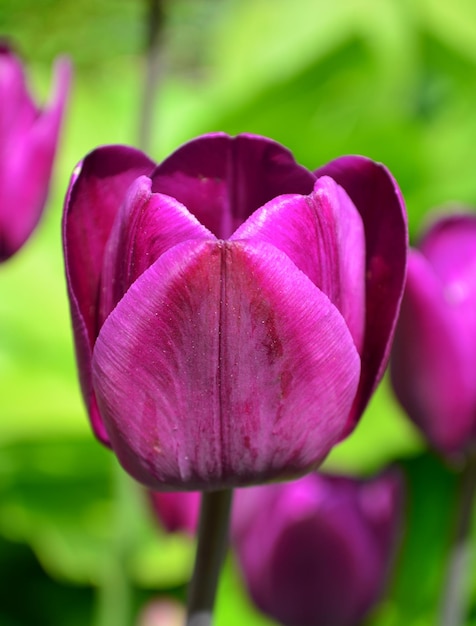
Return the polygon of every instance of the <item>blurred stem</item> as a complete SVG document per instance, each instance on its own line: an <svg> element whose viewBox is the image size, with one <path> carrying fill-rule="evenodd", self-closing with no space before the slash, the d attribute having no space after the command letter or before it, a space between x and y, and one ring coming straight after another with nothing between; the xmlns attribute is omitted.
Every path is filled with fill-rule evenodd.
<svg viewBox="0 0 476 626"><path fill-rule="evenodd" d="M137 516L136 512L142 507L137 487L118 463L114 462L115 503L114 524L112 531L112 547L104 567L102 584L99 589L96 622L96 626L130 626L132 622L131 586L127 573L127 563L134 542ZM138 146L147 153L150 149L154 116L154 106L162 69L161 48L161 38L164 19L163 7L165 0L146 0L146 69L141 108L139 115Z"/></svg>
<svg viewBox="0 0 476 626"><path fill-rule="evenodd" d="M139 147L145 152L149 152L151 145L155 101L162 72L162 57L161 53L162 43L162 35L164 20L164 0L146 0L147 10L146 63L146 75L144 83L141 109L139 120L138 143Z"/></svg>
<svg viewBox="0 0 476 626"><path fill-rule="evenodd" d="M232 489L212 492L203 492L202 497L198 537L197 551L193 575L189 586L188 603L187 626L211 626L213 609L220 572L226 552L228 541L228 530L232 498Z"/></svg>
<svg viewBox="0 0 476 626"><path fill-rule="evenodd" d="M142 505L137 487L114 458L113 465L113 472L115 499L115 506L111 515L113 521L111 529L111 548L104 564L102 583L99 588L98 595L97 613L95 622L96 626L129 626L133 623L132 614L131 587L127 572L127 564L136 536L137 511Z"/></svg>
<svg viewBox="0 0 476 626"><path fill-rule="evenodd" d="M449 561L442 598L439 625L444 626L461 626L466 623L468 599L468 576L471 554L471 529L472 513L476 490L476 452L472 450L467 459L461 478L459 500L457 505L455 531L449 557Z"/></svg>

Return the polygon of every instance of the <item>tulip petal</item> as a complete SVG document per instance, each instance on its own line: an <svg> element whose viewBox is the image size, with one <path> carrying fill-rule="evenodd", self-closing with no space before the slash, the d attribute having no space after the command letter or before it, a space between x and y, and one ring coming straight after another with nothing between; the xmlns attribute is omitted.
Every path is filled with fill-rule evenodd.
<svg viewBox="0 0 476 626"><path fill-rule="evenodd" d="M137 177L152 171L154 163L140 151L122 146L105 146L91 152L78 167L73 175L66 199L63 226L63 239L67 280L80 380L84 397L88 408L92 425L99 439L107 444L107 437L96 405L91 382L91 361L92 349L98 332L97 307L104 251L115 217L124 199L127 189Z"/></svg>
<svg viewBox="0 0 476 626"><path fill-rule="evenodd" d="M396 554L396 550L391 550L391 546L395 546L401 538L401 531L403 524L403 515L405 500L405 486L402 473L397 467L391 466L374 479L363 481L358 494L358 504L362 518L373 534L383 562L387 561L386 573L390 571L392 562L388 558L389 551Z"/></svg>
<svg viewBox="0 0 476 626"><path fill-rule="evenodd" d="M447 452L455 451L467 441L473 427L476 390L474 383L475 360L474 347L461 327L458 310L448 305L444 287L431 265L420 252L412 251L409 260L407 283L392 354L391 373L393 386L401 404L437 449Z"/></svg>
<svg viewBox="0 0 476 626"><path fill-rule="evenodd" d="M198 220L219 238L225 239L258 208L276 196L288 193L311 193L315 177L309 171L296 163L291 153L281 145L267 138L246 134L231 137L223 133L213 133L188 142L159 165L152 176L153 183L152 190L174 197L188 208Z"/></svg>
<svg viewBox="0 0 476 626"><path fill-rule="evenodd" d="M359 623L381 594L395 549L399 532L402 486L399 474L387 472L369 481L360 481L346 477L312 473L296 481L252 488L237 491L234 502L232 526L232 541L249 591L258 606L267 614L283 624L346 626Z"/></svg>
<svg viewBox="0 0 476 626"><path fill-rule="evenodd" d="M18 61L10 59L14 65L9 86L0 86L1 99L0 112L0 252L0 261L6 260L25 243L40 219L47 197L60 128L70 83L71 69L69 62L65 59L58 60L55 67L55 91L50 106L41 112L36 109L27 91L22 72ZM0 75L2 72L2 56L0 53ZM13 94L2 91L11 87Z"/></svg>
<svg viewBox="0 0 476 626"><path fill-rule="evenodd" d="M3 154L8 154L5 150L5 139L29 128L37 115L38 111L28 91L22 63L9 48L0 44L0 93L4 95L0 99L0 135L2 139L0 149Z"/></svg>
<svg viewBox="0 0 476 626"><path fill-rule="evenodd" d="M461 322L476 322L476 217L472 215L452 215L438 221L428 231L420 243L419 250L429 261L435 273L439 278L444 288L446 298L450 306L457 307L464 311L464 317ZM468 336L476 336L476 328Z"/></svg>
<svg viewBox="0 0 476 626"><path fill-rule="evenodd" d="M362 351L362 373L359 389L344 436L352 430L368 402L373 391L380 380L387 365L404 287L406 271L406 256L408 245L408 235L404 202L398 187L390 173L384 166L364 157L356 156L348 156L336 159L315 172L318 177L329 176L345 189L362 217L366 241L366 323L364 343Z"/></svg>
<svg viewBox="0 0 476 626"><path fill-rule="evenodd" d="M381 574L378 554L372 536L362 524L355 512L344 502L337 502L331 510L309 512L308 516L283 529L263 577L270 582L264 608L271 606L277 619L284 624L340 626L358 623L376 595L375 586ZM319 597L324 598L318 603L311 600Z"/></svg>
<svg viewBox="0 0 476 626"><path fill-rule="evenodd" d="M323 177L316 181L313 193L309 196L282 196L274 199L256 211L233 235L231 239L261 240L272 244L286 254L329 298L342 314L348 325L358 351L362 348L365 317L365 242L362 221L359 214L344 190L328 177Z"/></svg>
<svg viewBox="0 0 476 626"><path fill-rule="evenodd" d="M329 300L283 253L266 243L191 241L172 247L138 278L106 320L98 336L93 355L93 382L112 446L126 470L145 485L158 490L193 490L248 484L306 472L322 460L339 437L354 398L360 374L360 360L343 317Z"/></svg>
<svg viewBox="0 0 476 626"><path fill-rule="evenodd" d="M172 247L186 240L215 240L214 235L203 226L198 221L187 209L173 198L160 194L151 194L151 179L147 176L140 176L129 188L124 202L117 214L105 249L103 270L101 280L100 316L99 321L100 326L133 282L160 256Z"/></svg>
<svg viewBox="0 0 476 626"><path fill-rule="evenodd" d="M198 526L201 496L199 492L160 492L148 490L148 492L154 514L167 532L185 532L194 535L197 530Z"/></svg>

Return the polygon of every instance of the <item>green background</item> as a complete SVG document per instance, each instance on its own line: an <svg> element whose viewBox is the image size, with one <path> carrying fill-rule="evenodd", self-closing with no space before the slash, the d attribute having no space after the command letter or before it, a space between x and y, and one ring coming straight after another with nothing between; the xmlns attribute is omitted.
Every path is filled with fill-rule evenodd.
<svg viewBox="0 0 476 626"><path fill-rule="evenodd" d="M130 0L0 0L0 36L6 36L25 59L35 94L43 102L47 100L53 59L61 53L71 56L75 75L47 210L39 228L25 248L0 269L0 626L64 625L131 626L144 602L160 595L182 599L193 556L193 540L180 536L166 536L151 519L144 496L117 467L113 455L93 439L78 391L59 237L62 202L73 167L90 150L103 143L136 143L144 78L146 2ZM151 155L158 161L188 138L211 130L265 134L289 146L298 161L312 169L342 154L359 153L385 163L399 182L407 204L412 240L431 214L459 205L476 206L476 3L469 0L241 0L171 0L165 4L162 50L163 70L155 108ZM368 620L372 626L425 626L434 622L451 524L458 474L429 452L396 403L385 379L354 434L332 452L324 468L366 476L393 462L401 463L407 478L406 523L402 546L388 595ZM250 606L231 557L221 582L217 611L217 626L271 624ZM476 624L476 588L472 583L473 609L467 624Z"/></svg>

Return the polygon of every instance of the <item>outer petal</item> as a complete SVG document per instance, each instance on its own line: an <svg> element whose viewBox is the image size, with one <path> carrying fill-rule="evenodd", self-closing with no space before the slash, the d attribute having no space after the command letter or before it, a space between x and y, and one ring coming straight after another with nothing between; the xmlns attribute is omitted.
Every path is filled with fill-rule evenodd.
<svg viewBox="0 0 476 626"><path fill-rule="evenodd" d="M464 327L459 326L458 311L454 311L446 300L443 286L428 262L418 251L412 251L409 261L407 284L393 349L391 369L393 386L400 402L411 418L422 430L435 447L445 452L451 452L465 444L472 430L475 415L476 391L474 384L474 348L469 341Z"/></svg>
<svg viewBox="0 0 476 626"><path fill-rule="evenodd" d="M325 295L282 253L268 244L248 244L244 242L185 242L166 252L133 284L103 325L94 349L93 368L94 386L112 445L125 469L142 483L158 490L194 490L246 484L303 473L319 463L338 439L355 394L359 376L359 358L343 318Z"/></svg>
<svg viewBox="0 0 476 626"><path fill-rule="evenodd" d="M358 507L362 518L372 532L379 551L383 569L380 574L384 577L391 569L393 558L397 553L397 545L401 538L401 532L403 528L403 516L405 501L405 483L401 473L397 467L390 467L375 478L361 482L357 493ZM355 485L357 481L352 481Z"/></svg>
<svg viewBox="0 0 476 626"><path fill-rule="evenodd" d="M445 298L448 304L454 311L459 313L458 329L469 337L476 337L476 215L472 214L452 215L435 223L420 243L419 248L422 253L428 260L442 284Z"/></svg>
<svg viewBox="0 0 476 626"><path fill-rule="evenodd" d="M154 163L138 150L121 146L106 146L91 152L78 167L73 175L66 199L63 223L63 240L67 281L81 386L95 433L104 443L108 440L96 405L91 382L91 353L98 331L98 305L100 280L106 243L115 217L124 199L127 189L137 177L153 170Z"/></svg>
<svg viewBox="0 0 476 626"><path fill-rule="evenodd" d="M287 193L307 194L311 192L315 178L309 171L296 163L291 153L281 145L267 138L246 134L231 137L223 133L215 133L200 137L185 144L158 166L152 177L153 181L152 190L172 196L184 204L196 218L219 238L225 239L258 208L276 196Z"/></svg>
<svg viewBox="0 0 476 626"><path fill-rule="evenodd" d="M398 475L387 473L370 481L361 481L345 477L311 474L297 481L239 491L234 500L232 538L247 585L255 601L262 610L284 624L292 626L313 626L320 623L329 626L351 626L358 623L378 597L386 580L399 529L402 485Z"/></svg>
<svg viewBox="0 0 476 626"><path fill-rule="evenodd" d="M182 205L173 198L159 194L151 194L151 178L142 175L132 184L127 193L124 202L117 214L105 249L103 269L101 281L100 326L133 282L160 256L173 246L188 240L215 240L215 236L197 221L195 217Z"/></svg>
<svg viewBox="0 0 476 626"><path fill-rule="evenodd" d="M5 68L10 75L6 85L0 78L0 101L4 101L0 109L0 261L5 260L20 248L29 236L38 222L46 201L60 128L69 88L71 69L69 62L65 59L58 60L55 66L55 92L50 106L43 111L36 111L34 106L26 90L19 63L15 58L5 62L0 53L0 73L6 70L1 68L6 62L11 66Z"/></svg>
<svg viewBox="0 0 476 626"><path fill-rule="evenodd" d="M372 393L382 376L387 364L401 301L405 281L408 240L405 206L401 193L395 181L387 169L382 165L360 156L349 156L336 159L315 172L318 177L326 175L331 177L346 190L362 217L366 240L366 324L364 344L362 352L362 373L358 394L350 416L349 423L344 435L351 431L364 409Z"/></svg>
<svg viewBox="0 0 476 626"><path fill-rule="evenodd" d="M28 92L26 81L22 64L18 58L7 46L0 44L0 92L2 96L0 100L0 134L2 141L0 148L3 152L5 139L11 134L18 134L29 128L37 115L38 111Z"/></svg>
<svg viewBox="0 0 476 626"><path fill-rule="evenodd" d="M173 532L182 531L193 535L196 531L198 526L200 503L201 496L199 492L189 492L181 493L148 491L154 513L167 532Z"/></svg>
<svg viewBox="0 0 476 626"><path fill-rule="evenodd" d="M322 177L316 183L313 193L309 196L281 196L271 201L255 212L230 238L267 241L284 252L330 299L342 314L347 323L358 350L362 348L365 317L365 239L361 217L344 190L328 177Z"/></svg>
<svg viewBox="0 0 476 626"><path fill-rule="evenodd" d="M328 626L351 626L358 623L367 608L376 583L380 577L378 554L370 533L363 527L356 512L344 502L337 502L330 510L316 511L309 510L307 515L283 529L263 577L270 581L272 597L270 601L274 614L283 624L305 626L320 624ZM316 598L321 600L318 604Z"/></svg>

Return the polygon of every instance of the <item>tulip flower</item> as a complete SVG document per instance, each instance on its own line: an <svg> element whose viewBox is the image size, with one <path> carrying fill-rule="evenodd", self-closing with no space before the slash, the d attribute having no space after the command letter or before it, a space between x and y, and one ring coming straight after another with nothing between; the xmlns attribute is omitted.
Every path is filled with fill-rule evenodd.
<svg viewBox="0 0 476 626"><path fill-rule="evenodd" d="M406 222L402 198L394 180L384 167L362 157L342 157L313 173L297 164L288 150L267 138L244 134L233 138L219 132L188 142L157 166L142 152L123 146L102 146L88 155L74 172L66 201L63 227L66 270L80 378L92 425L99 439L111 447L126 470L141 483L155 490L194 490L223 489L301 475L318 466L332 447L352 430L385 368L402 293L406 262Z"/></svg>
<svg viewBox="0 0 476 626"><path fill-rule="evenodd" d="M286 626L357 626L380 598L386 584L400 534L403 486L399 472L389 470L376 478L366 481L345 477L313 473L296 481L240 490L236 493L233 512L232 539L244 580L252 598L260 610Z"/></svg>
<svg viewBox="0 0 476 626"><path fill-rule="evenodd" d="M397 397L408 414L434 448L445 454L462 452L476 437L476 387L475 382L476 358L476 215L450 215L435 222L423 237L416 249L410 252L407 283L392 358L392 380Z"/></svg>
<svg viewBox="0 0 476 626"><path fill-rule="evenodd" d="M185 619L185 610L183 606L174 599L164 598L152 599L141 611L136 626L183 626Z"/></svg>
<svg viewBox="0 0 476 626"><path fill-rule="evenodd" d="M167 532L174 532L181 531L193 535L196 531L198 525L198 521L200 504L200 492L181 492L177 493L169 492L160 492L148 491L149 496L154 514Z"/></svg>
<svg viewBox="0 0 476 626"><path fill-rule="evenodd" d="M39 221L46 202L51 173L70 81L70 64L65 59L57 60L55 67L54 91L49 105L42 110L37 107L28 91L21 62L8 47L0 44L0 261L5 261L20 249L31 234Z"/></svg>

